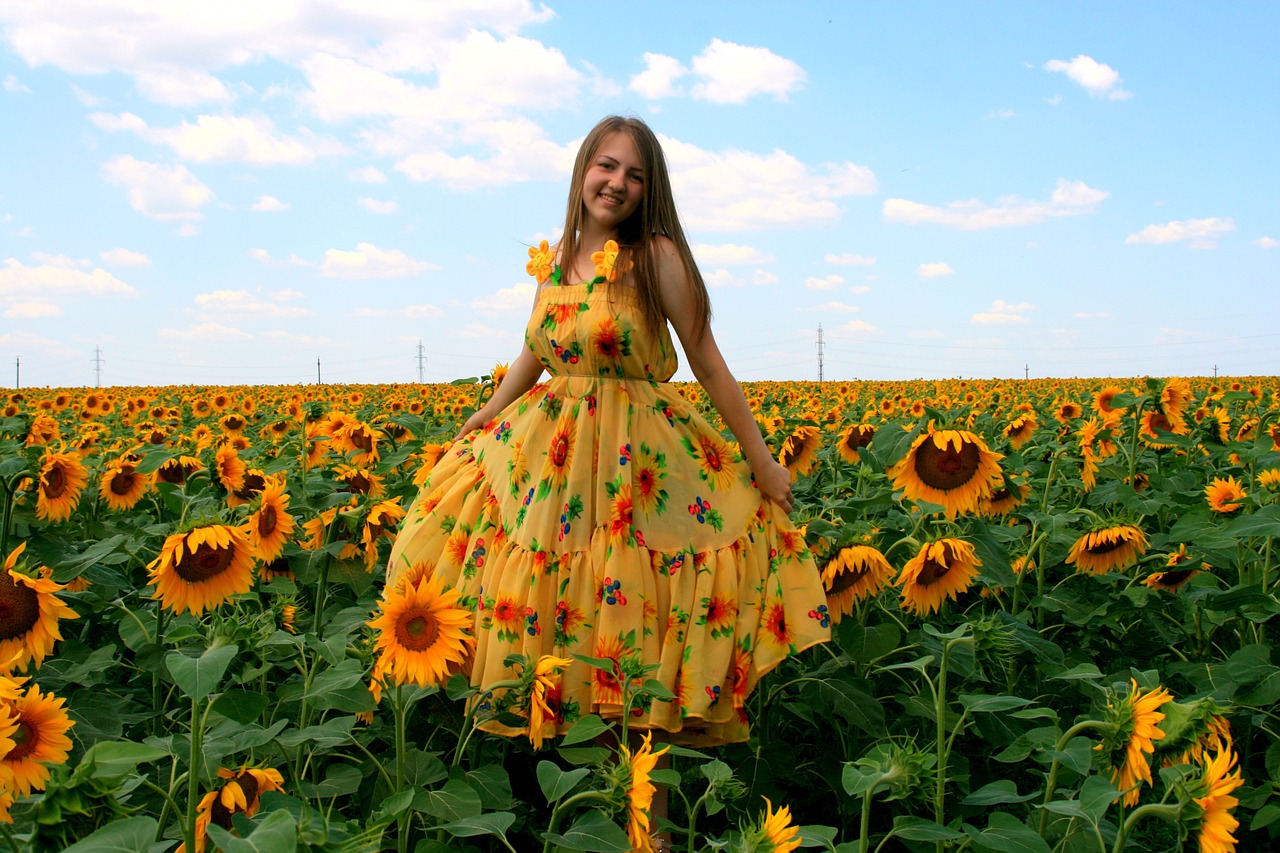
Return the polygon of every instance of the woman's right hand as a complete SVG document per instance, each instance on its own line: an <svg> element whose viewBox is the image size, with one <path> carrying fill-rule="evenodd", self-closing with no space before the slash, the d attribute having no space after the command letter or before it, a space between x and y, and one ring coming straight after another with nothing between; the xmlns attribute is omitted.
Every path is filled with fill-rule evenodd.
<svg viewBox="0 0 1280 853"><path fill-rule="evenodd" d="M771 459L760 467L764 470L753 470L757 486L762 495L768 500L776 504L789 515L794 507L794 499L791 487L791 474L789 470L775 460Z"/></svg>
<svg viewBox="0 0 1280 853"><path fill-rule="evenodd" d="M483 426L487 419L482 417L480 412L476 412L467 419L453 439L456 442Z"/></svg>

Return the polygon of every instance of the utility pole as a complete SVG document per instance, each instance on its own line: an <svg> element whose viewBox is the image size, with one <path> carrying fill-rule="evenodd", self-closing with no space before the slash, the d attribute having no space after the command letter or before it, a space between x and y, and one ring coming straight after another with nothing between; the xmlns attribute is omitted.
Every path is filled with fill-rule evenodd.
<svg viewBox="0 0 1280 853"><path fill-rule="evenodd" d="M822 325L819 323L817 340L818 362L818 381L821 382L824 378L824 341Z"/></svg>
<svg viewBox="0 0 1280 853"><path fill-rule="evenodd" d="M95 387L101 387L102 369L103 360L100 346L95 346L93 362L95 366Z"/></svg>
<svg viewBox="0 0 1280 853"><path fill-rule="evenodd" d="M418 374L418 380L419 384L425 384L425 365L426 359L422 342L420 338L417 348Z"/></svg>
<svg viewBox="0 0 1280 853"><path fill-rule="evenodd" d="M1216 364L1215 364L1213 368L1215 381L1217 378L1218 372L1218 368Z"/></svg>
<svg viewBox="0 0 1280 853"><path fill-rule="evenodd" d="M317 385L321 384L321 361L319 357L317 357Z"/></svg>
<svg viewBox="0 0 1280 853"><path fill-rule="evenodd" d="M1029 380L1029 364L1024 364L1024 380Z"/></svg>

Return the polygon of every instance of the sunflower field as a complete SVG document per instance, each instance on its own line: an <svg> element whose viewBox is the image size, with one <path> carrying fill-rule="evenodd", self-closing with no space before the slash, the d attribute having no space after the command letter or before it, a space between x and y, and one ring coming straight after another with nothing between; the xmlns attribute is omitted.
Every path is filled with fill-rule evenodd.
<svg viewBox="0 0 1280 853"><path fill-rule="evenodd" d="M768 442L795 477L795 520L822 573L828 603L810 616L831 624L832 640L789 658L746 699L751 741L702 751L630 737L592 715L553 738L562 658L512 659L510 681L472 688L467 677L470 612L430 577L384 592L385 562L398 525L458 427L502 378L494 373L445 385L31 389L0 396L0 840L12 851L573 851L650 851L660 830L676 851L1074 851L1271 850L1280 831L1280 669L1272 655L1280 619L1280 382L1277 378L769 383L743 385ZM620 684L624 702L677 702L635 659L588 659ZM717 423L706 395L690 384L681 393ZM486 735L485 722L526 737ZM652 814L665 791L666 817Z"/></svg>

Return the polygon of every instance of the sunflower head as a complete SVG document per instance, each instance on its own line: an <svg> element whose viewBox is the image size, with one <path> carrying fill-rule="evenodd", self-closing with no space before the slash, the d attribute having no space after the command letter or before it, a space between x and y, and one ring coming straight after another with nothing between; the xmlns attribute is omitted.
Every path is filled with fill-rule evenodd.
<svg viewBox="0 0 1280 853"><path fill-rule="evenodd" d="M931 430L916 438L905 456L885 472L893 481L894 488L902 490L907 499L941 505L947 517L976 512L982 499L1003 486L1003 474L998 463L1002 456L989 450L982 438L967 430Z"/></svg>
<svg viewBox="0 0 1280 853"><path fill-rule="evenodd" d="M160 599L162 606L177 613L189 611L196 615L219 606L228 598L248 591L253 583L254 551L241 528L218 524L207 524L168 536L156 559L148 566L151 582L155 587L152 599Z"/></svg>
<svg viewBox="0 0 1280 853"><path fill-rule="evenodd" d="M459 594L457 589L445 589L439 575L424 575L414 580L405 582L386 590L377 615L366 624L378 632L374 648L379 655L375 668L398 684L412 682L420 686L439 685L466 661L475 638L471 632L474 619L471 611L456 606Z"/></svg>

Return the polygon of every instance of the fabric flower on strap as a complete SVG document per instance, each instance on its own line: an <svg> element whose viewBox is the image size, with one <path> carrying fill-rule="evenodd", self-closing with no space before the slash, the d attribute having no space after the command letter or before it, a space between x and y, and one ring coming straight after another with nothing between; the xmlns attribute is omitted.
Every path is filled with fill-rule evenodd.
<svg viewBox="0 0 1280 853"><path fill-rule="evenodd" d="M529 247L528 252L530 260L526 265L526 272L535 278L538 284L543 284L550 276L553 270L555 251L549 248L548 241L542 240L538 247Z"/></svg>
<svg viewBox="0 0 1280 853"><path fill-rule="evenodd" d="M601 277L610 282L616 281L620 272L626 272L635 265L628 261L623 268L619 269L618 261L621 247L613 240L608 240L605 244L603 250L592 254L591 260L595 265L595 275Z"/></svg>

